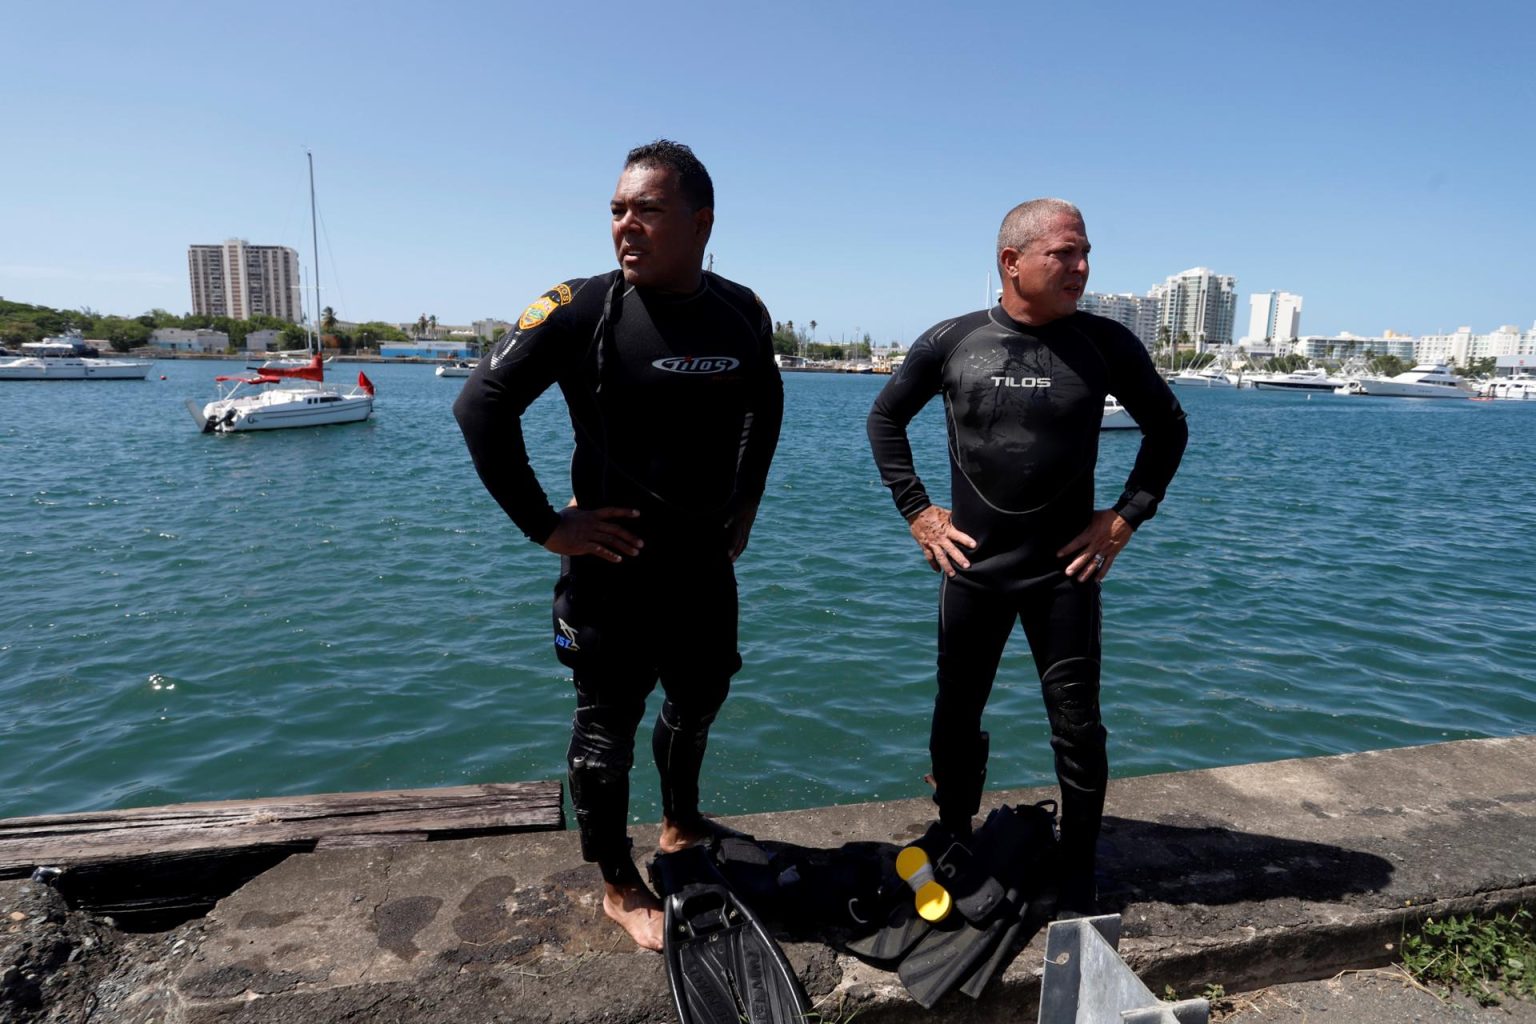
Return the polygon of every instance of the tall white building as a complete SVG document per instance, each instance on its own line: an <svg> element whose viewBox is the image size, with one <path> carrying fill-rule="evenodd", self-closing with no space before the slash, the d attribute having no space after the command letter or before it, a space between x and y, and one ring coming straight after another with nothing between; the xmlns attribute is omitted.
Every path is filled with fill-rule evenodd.
<svg viewBox="0 0 1536 1024"><path fill-rule="evenodd" d="M1216 274L1208 268L1196 267L1165 279L1165 283L1153 287L1149 294L1159 300L1159 326L1167 328L1171 339L1177 342L1182 335L1187 335L1198 353L1212 347L1232 344L1236 305L1236 277Z"/></svg>
<svg viewBox="0 0 1536 1024"><path fill-rule="evenodd" d="M1414 359L1418 362L1443 362L1463 366L1476 359L1536 355L1536 324L1528 331L1521 331L1517 325L1506 325L1486 334L1474 334L1469 326L1462 326L1455 332L1417 337L1414 341Z"/></svg>
<svg viewBox="0 0 1536 1024"><path fill-rule="evenodd" d="M1274 352L1289 348L1299 336L1300 315L1303 301L1301 296L1286 292L1272 291L1250 295L1250 322L1247 332L1240 342L1244 347L1254 351L1263 350Z"/></svg>
<svg viewBox="0 0 1536 1024"><path fill-rule="evenodd" d="M1131 330L1150 352L1156 347L1160 301L1151 295L1141 296L1128 293L1113 294L1085 292L1077 303L1079 310L1112 319Z"/></svg>
<svg viewBox="0 0 1536 1024"><path fill-rule="evenodd" d="M1290 351L1311 360L1329 360L1341 363L1380 356L1391 355L1411 362L1415 360L1415 339L1388 331L1381 336L1366 337L1343 332L1330 336L1302 336L1289 346Z"/></svg>
<svg viewBox="0 0 1536 1024"><path fill-rule="evenodd" d="M256 315L270 316L297 323L302 319L298 255L295 249L281 246L251 245L242 239L230 239L220 245L191 245L188 249L189 272L193 314L247 320Z"/></svg>

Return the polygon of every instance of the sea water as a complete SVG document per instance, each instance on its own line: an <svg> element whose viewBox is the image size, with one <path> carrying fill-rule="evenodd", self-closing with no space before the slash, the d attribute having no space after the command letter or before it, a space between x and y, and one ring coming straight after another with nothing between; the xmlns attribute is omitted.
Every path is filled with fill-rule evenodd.
<svg viewBox="0 0 1536 1024"><path fill-rule="evenodd" d="M563 777L572 698L569 676L552 655L549 604L557 559L522 537L478 484L449 409L462 384L421 365L365 365L379 392L375 418L361 425L220 436L199 434L182 402L211 397L211 378L239 364L160 360L147 382L0 383L0 511L5 525L0 627L0 815L13 816L191 801ZM1536 404L1400 400L1179 389L1192 428L1189 451L1159 515L1140 530L1105 582L1104 708L1116 776L1530 732L1536 729L1536 578L1529 548L1536 497ZM788 373L784 431L750 547L740 561L742 670L712 734L702 793L709 812L738 813L925 794L938 586L877 478L863 424L883 377ZM1041 785L1053 779L1036 674L1017 630L988 705L989 787ZM557 505L566 498L571 429L558 393L550 393L524 418L535 467ZM948 488L941 409L936 401L910 428L921 474L939 501ZM1101 437L1099 504L1117 497L1140 438L1128 430ZM659 815L643 726L632 812L641 821ZM350 379L359 366L333 363L329 376ZM677 643L687 643L687 609L678 610Z"/></svg>

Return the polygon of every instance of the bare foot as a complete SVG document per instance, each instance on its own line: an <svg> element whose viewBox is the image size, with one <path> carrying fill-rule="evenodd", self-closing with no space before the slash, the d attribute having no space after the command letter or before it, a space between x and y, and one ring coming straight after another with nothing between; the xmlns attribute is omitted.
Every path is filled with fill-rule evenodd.
<svg viewBox="0 0 1536 1024"><path fill-rule="evenodd" d="M650 890L643 885L620 886L604 882L603 908L606 915L620 925L641 948L656 951L663 950L664 928L664 916L661 904Z"/></svg>
<svg viewBox="0 0 1536 1024"><path fill-rule="evenodd" d="M740 836L743 834L707 818L702 818L696 823L686 826L680 825L664 817L658 844L660 851L664 853L673 853L692 846L716 836Z"/></svg>

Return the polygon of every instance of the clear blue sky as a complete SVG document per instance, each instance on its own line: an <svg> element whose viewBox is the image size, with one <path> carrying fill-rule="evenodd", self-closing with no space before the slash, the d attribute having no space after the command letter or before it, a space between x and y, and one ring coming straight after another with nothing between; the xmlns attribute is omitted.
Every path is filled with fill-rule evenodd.
<svg viewBox="0 0 1536 1024"><path fill-rule="evenodd" d="M310 263L304 148L314 150L322 221L321 298L347 320L514 318L545 287L612 266L606 205L628 147L661 136L693 145L716 180L715 270L757 289L777 320L818 321L817 336L908 341L932 322L983 304L998 220L1013 203L1042 194L1067 197L1083 207L1094 248L1091 290L1138 292L1196 264L1238 277L1240 335L1250 292L1280 288L1304 295L1303 332L1416 333L1536 322L1536 78L1528 59L1536 22L1530 3L1040 4L1030 2L686 4L370 3L51 3L10 4L0 69L0 297L131 315L156 307L187 312L186 245L234 238L296 247Z"/></svg>

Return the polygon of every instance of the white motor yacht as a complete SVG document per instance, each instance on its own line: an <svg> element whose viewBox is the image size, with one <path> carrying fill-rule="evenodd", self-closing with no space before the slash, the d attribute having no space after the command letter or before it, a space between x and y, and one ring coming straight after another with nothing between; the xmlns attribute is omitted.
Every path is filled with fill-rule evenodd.
<svg viewBox="0 0 1536 1024"><path fill-rule="evenodd" d="M1399 397L1441 399L1469 399L1472 395L1472 390L1443 363L1425 363L1389 378L1365 375L1350 381L1335 389L1335 393L1343 395L1361 395L1379 397Z"/></svg>
<svg viewBox="0 0 1536 1024"><path fill-rule="evenodd" d="M1304 391L1320 391L1333 392L1346 382L1330 376L1327 371L1319 368L1315 368L1285 373L1260 374L1249 378L1253 388L1267 390Z"/></svg>
<svg viewBox="0 0 1536 1024"><path fill-rule="evenodd" d="M478 361L470 361L459 360L440 365L434 370L437 377L469 377L477 365Z"/></svg>
<svg viewBox="0 0 1536 1024"><path fill-rule="evenodd" d="M22 343L22 357L0 361L0 380L145 380L152 364L142 360L118 360L87 356L84 352L93 351L78 343L62 339L50 338L40 342Z"/></svg>
<svg viewBox="0 0 1536 1024"><path fill-rule="evenodd" d="M1536 376L1524 373L1518 373L1510 377L1494 378L1483 383L1477 389L1477 397L1483 399L1513 401L1536 401Z"/></svg>
<svg viewBox="0 0 1536 1024"><path fill-rule="evenodd" d="M1210 388L1234 388L1238 386L1237 381L1225 371L1215 366L1208 366L1198 370L1187 368L1167 379L1173 385L1205 387Z"/></svg>
<svg viewBox="0 0 1536 1024"><path fill-rule="evenodd" d="M1101 423L1101 430L1138 429L1138 425L1128 412L1114 396L1110 395L1105 398L1103 413Z"/></svg>
<svg viewBox="0 0 1536 1024"><path fill-rule="evenodd" d="M332 425L367 420L373 409L374 387L365 374L359 372L357 385L348 391L324 383L324 363L317 353L308 366L295 369L270 368L259 371L255 377L220 376L215 379L220 388L220 397L201 406L187 399L187 407L203 433L223 433Z"/></svg>

